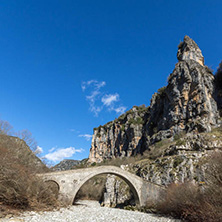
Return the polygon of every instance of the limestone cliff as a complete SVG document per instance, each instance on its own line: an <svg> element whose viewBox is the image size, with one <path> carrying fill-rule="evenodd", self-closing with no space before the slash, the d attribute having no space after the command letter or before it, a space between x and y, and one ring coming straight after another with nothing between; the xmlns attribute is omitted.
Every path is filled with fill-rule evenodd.
<svg viewBox="0 0 222 222"><path fill-rule="evenodd" d="M100 162L106 159L110 159L114 157L129 156L139 153L143 152L143 147L142 140L144 124L147 118L148 113L148 109L144 106L140 106L138 107L136 106L115 120L110 122L105 125L94 129L94 134L92 140L91 150L90 151L89 162Z"/></svg>
<svg viewBox="0 0 222 222"><path fill-rule="evenodd" d="M217 103L221 98L215 96L216 89L214 76L209 68L204 65L204 59L201 51L195 42L186 35L184 41L179 44L177 55L178 62L173 71L168 78L168 85L160 89L152 97L151 102L149 107L141 106L133 108L113 121L94 129L94 133L89 158L89 162L102 162L103 160L126 156L127 157L142 153L146 150L150 150L153 144L165 139L171 138L183 132L187 133L210 132L215 127L219 126L220 121ZM218 87L216 91L220 91Z"/></svg>

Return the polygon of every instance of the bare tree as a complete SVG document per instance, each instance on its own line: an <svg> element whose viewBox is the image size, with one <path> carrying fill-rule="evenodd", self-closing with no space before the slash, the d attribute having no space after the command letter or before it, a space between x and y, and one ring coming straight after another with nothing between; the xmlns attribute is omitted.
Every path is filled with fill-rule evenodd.
<svg viewBox="0 0 222 222"><path fill-rule="evenodd" d="M21 139L25 141L26 143L34 153L37 151L37 143L33 137L31 132L25 129L26 130L22 130L16 133L16 137L17 136Z"/></svg>
<svg viewBox="0 0 222 222"><path fill-rule="evenodd" d="M0 120L0 134L9 135L11 135L12 132L11 132L13 128L10 124L9 122L2 120Z"/></svg>

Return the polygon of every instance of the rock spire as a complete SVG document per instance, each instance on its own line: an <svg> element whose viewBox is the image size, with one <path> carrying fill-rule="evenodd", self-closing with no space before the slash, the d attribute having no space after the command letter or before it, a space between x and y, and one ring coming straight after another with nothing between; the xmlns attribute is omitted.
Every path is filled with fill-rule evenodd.
<svg viewBox="0 0 222 222"><path fill-rule="evenodd" d="M177 57L179 61L184 61L193 60L197 62L201 65L204 66L204 58L200 49L196 43L188 36L185 36L184 39L184 41L179 44L178 48Z"/></svg>

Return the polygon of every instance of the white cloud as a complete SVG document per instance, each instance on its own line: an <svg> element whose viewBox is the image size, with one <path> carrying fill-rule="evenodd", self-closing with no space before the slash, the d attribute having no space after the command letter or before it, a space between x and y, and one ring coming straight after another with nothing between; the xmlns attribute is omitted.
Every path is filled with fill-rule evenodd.
<svg viewBox="0 0 222 222"><path fill-rule="evenodd" d="M105 86L106 84L106 82L104 81L98 82L100 81L94 80L91 80L82 82L81 89L82 87L82 91L85 91L87 87L88 88L90 86L94 87L96 90L99 90L100 88Z"/></svg>
<svg viewBox="0 0 222 222"><path fill-rule="evenodd" d="M94 90L96 91L94 91L90 94L92 95L86 96L86 98L89 102L90 108L88 109L96 115L94 116L98 116L98 114L102 109L102 107L97 105L96 104L96 100L99 98L96 98L100 95L100 91Z"/></svg>
<svg viewBox="0 0 222 222"><path fill-rule="evenodd" d="M83 92L85 92L88 88L90 89L89 93L90 94L86 96L86 100L88 101L90 106L89 110L95 114L95 116L98 116L98 113L102 110L102 106L101 106L95 103L97 102L102 95L102 92L99 90L106 85L106 83L105 81L90 80L82 83L81 87Z"/></svg>
<svg viewBox="0 0 222 222"><path fill-rule="evenodd" d="M82 84L81 87L83 92L84 90L85 92L86 86Z"/></svg>
<svg viewBox="0 0 222 222"><path fill-rule="evenodd" d="M92 103L94 103L96 99L96 97L101 93L99 91L95 90L96 91L92 91L91 95L87 96L86 95L86 99L90 101Z"/></svg>
<svg viewBox="0 0 222 222"><path fill-rule="evenodd" d="M76 149L73 147L70 147L66 148L59 148L55 150L55 152L53 148L50 150L53 150L54 152L49 153L44 156L47 160L52 161L54 162L64 160L62 159L67 158L72 156L76 153L78 152L80 153L84 151L83 149Z"/></svg>
<svg viewBox="0 0 222 222"><path fill-rule="evenodd" d="M115 110L117 114L122 114L126 111L126 107L122 106L119 107L114 109Z"/></svg>
<svg viewBox="0 0 222 222"><path fill-rule="evenodd" d="M88 81L82 82L82 83L81 87L83 92L87 91L86 99L89 103L89 110L96 116L105 108L109 111L114 111L118 114L121 114L125 112L126 108L126 107L118 105L118 103L120 99L120 97L118 93L110 94L105 94L102 90L102 86L103 88L106 84L106 82L104 81L90 80Z"/></svg>
<svg viewBox="0 0 222 222"><path fill-rule="evenodd" d="M39 146L37 146L34 153L38 155L39 154L43 153L43 148Z"/></svg>
<svg viewBox="0 0 222 222"><path fill-rule="evenodd" d="M88 142L92 137L92 135L88 134L82 134L84 135L79 135L79 137L84 137Z"/></svg>
<svg viewBox="0 0 222 222"><path fill-rule="evenodd" d="M100 88L105 86L106 84L106 82L104 81L100 82L95 83L95 84L97 88L97 89L101 89Z"/></svg>
<svg viewBox="0 0 222 222"><path fill-rule="evenodd" d="M90 106L90 111L93 112L96 117L97 117L100 112L101 112L102 108L101 106L96 106L93 104L91 105Z"/></svg>
<svg viewBox="0 0 222 222"><path fill-rule="evenodd" d="M54 147L49 150L50 153L54 151L54 150L58 148Z"/></svg>
<svg viewBox="0 0 222 222"><path fill-rule="evenodd" d="M119 94L117 93L113 94L108 94L107 96L107 94L102 97L102 100L101 100L104 105L108 107L112 106L115 101L116 103L119 99Z"/></svg>

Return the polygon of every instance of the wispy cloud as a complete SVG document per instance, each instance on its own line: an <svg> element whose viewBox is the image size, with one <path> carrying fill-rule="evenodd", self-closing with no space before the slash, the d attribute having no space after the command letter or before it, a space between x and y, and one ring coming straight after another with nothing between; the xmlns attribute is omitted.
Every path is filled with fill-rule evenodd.
<svg viewBox="0 0 222 222"><path fill-rule="evenodd" d="M96 101L98 101L102 94L101 90L100 89L106 85L106 83L105 81L89 80L90 81L82 82L82 83L81 87L83 92L85 92L85 90L89 88L90 90L89 95L86 96L86 100L89 102L90 108L89 108L91 112L93 112L95 116L99 116L98 115L100 111L101 113L102 107L103 106L96 104Z"/></svg>
<svg viewBox="0 0 222 222"><path fill-rule="evenodd" d="M102 100L101 100L104 105L108 107L112 106L114 103L115 101L116 103L119 99L119 94L117 93L113 94L108 94L107 96L107 94L102 97Z"/></svg>
<svg viewBox="0 0 222 222"><path fill-rule="evenodd" d="M79 135L79 137L84 137L88 142L92 137L92 135L88 134L82 134L84 135Z"/></svg>
<svg viewBox="0 0 222 222"><path fill-rule="evenodd" d="M123 106L118 104L120 100L120 97L118 93L110 94L108 94L102 91L102 89L106 84L106 82L104 81L91 80L83 82L82 83L81 87L83 92L88 92L87 96L86 94L86 99L89 103L89 110L96 116L105 108L109 110L110 111L114 111L118 114L124 113L126 109L127 108Z"/></svg>
<svg viewBox="0 0 222 222"><path fill-rule="evenodd" d="M83 149L77 149L73 147L70 147L66 148L57 148L56 150L52 148L50 153L47 154L43 157L50 161L55 162L63 160L64 158L68 158L73 156L76 153L80 153L84 151ZM55 152L52 152L53 151Z"/></svg>
<svg viewBox="0 0 222 222"><path fill-rule="evenodd" d="M94 80L88 80L90 81L86 81L82 82L82 83L81 87L84 92L88 86L89 87L91 85L95 87L95 88L99 90L100 88L105 86L106 84L106 82L104 81L98 82L100 81Z"/></svg>

